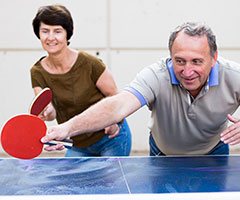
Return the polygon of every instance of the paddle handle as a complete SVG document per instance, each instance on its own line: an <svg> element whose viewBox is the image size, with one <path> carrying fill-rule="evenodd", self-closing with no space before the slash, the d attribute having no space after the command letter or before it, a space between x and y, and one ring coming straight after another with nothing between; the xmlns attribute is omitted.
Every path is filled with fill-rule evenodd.
<svg viewBox="0 0 240 200"><path fill-rule="evenodd" d="M52 146L50 145L55 145L59 143L62 143L63 144L65 148L70 149L72 148L72 140L68 139L64 139L66 140L59 141L55 141L55 140L47 142L48 143L43 143L48 145Z"/></svg>

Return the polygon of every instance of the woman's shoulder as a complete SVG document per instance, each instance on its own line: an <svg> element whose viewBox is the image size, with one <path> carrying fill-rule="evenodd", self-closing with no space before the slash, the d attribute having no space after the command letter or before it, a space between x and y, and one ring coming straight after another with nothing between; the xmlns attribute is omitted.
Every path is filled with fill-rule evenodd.
<svg viewBox="0 0 240 200"><path fill-rule="evenodd" d="M87 66L90 65L88 66L94 67L96 66L105 68L105 65L101 59L97 57L90 53L83 51L79 51L78 56L77 62L78 66L80 64Z"/></svg>
<svg viewBox="0 0 240 200"><path fill-rule="evenodd" d="M35 62L31 68L31 71L36 71L43 70L43 68L41 64L41 61L47 56L45 56L41 57L38 61Z"/></svg>
<svg viewBox="0 0 240 200"><path fill-rule="evenodd" d="M101 60L92 54L85 51L79 51L78 54L78 59L83 60L90 61Z"/></svg>

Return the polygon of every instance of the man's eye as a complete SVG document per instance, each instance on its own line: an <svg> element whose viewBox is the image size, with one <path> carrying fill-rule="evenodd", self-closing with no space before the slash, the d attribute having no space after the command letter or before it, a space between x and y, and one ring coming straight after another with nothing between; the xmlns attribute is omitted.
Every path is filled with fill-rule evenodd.
<svg viewBox="0 0 240 200"><path fill-rule="evenodd" d="M195 65L201 65L203 62L200 60L194 60L191 62Z"/></svg>
<svg viewBox="0 0 240 200"><path fill-rule="evenodd" d="M180 65L183 65L185 62L182 60L176 60L176 63Z"/></svg>

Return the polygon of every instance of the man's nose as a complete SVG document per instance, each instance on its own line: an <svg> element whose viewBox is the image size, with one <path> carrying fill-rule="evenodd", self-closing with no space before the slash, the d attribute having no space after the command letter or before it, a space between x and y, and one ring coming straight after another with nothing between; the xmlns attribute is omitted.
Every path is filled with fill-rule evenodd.
<svg viewBox="0 0 240 200"><path fill-rule="evenodd" d="M193 65L192 67L191 63L186 63L186 65L184 67L183 72L184 76L188 77L192 75L193 73Z"/></svg>

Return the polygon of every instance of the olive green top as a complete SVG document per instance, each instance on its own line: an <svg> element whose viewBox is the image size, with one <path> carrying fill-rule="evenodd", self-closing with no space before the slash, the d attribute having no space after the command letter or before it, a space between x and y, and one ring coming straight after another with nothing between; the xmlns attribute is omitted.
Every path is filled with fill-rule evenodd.
<svg viewBox="0 0 240 200"><path fill-rule="evenodd" d="M32 87L39 87L43 88L48 87L52 90L53 94L53 98L52 103L56 110L56 119L58 123L62 123L68 120L78 114L82 112L95 103L105 97L101 92L96 86L97 81L106 68L103 62L99 59L85 52L79 52L78 58L72 67L67 73L63 74L52 74L46 71L42 66L40 62L44 57L43 57L37 62L34 65L31 69L31 75ZM95 143L104 136L104 131L102 130L95 133L88 133L73 137L73 145L79 147L86 147L90 145Z"/></svg>

